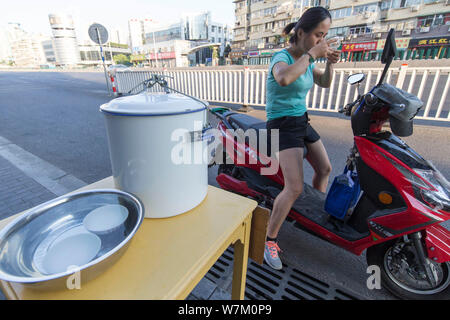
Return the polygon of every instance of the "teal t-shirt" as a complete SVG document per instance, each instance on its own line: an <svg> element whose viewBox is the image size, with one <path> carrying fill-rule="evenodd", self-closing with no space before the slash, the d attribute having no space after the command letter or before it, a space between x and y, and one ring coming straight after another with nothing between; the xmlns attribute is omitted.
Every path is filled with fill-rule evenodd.
<svg viewBox="0 0 450 320"><path fill-rule="evenodd" d="M307 111L306 104L306 98L308 91L313 87L313 73L314 63L310 64L306 72L295 81L289 85L284 87L280 86L275 79L272 73L272 69L275 64L279 62L284 62L290 65L295 63L294 59L286 49L283 49L275 54L272 58L269 69L266 85L266 104L267 120L273 120L273 119L285 116L302 116Z"/></svg>

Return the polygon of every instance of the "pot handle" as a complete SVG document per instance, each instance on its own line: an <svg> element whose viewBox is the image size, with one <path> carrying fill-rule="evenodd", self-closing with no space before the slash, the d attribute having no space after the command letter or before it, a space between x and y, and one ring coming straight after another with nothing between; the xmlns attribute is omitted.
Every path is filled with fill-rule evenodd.
<svg viewBox="0 0 450 320"><path fill-rule="evenodd" d="M213 135L211 132L212 126L208 124L203 127L202 130L192 131L191 131L187 133L188 137L188 140L187 141L192 143L201 141L205 141L205 140L209 141Z"/></svg>

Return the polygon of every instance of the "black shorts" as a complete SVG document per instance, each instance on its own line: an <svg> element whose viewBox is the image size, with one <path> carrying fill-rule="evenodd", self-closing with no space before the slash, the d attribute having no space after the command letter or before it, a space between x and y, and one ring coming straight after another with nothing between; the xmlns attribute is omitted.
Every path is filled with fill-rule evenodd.
<svg viewBox="0 0 450 320"><path fill-rule="evenodd" d="M291 148L304 148L306 144L310 144L315 142L319 140L320 138L319 134L315 131L309 123L309 118L306 112L303 116L286 116L267 121L266 126L269 135L271 129L279 129L279 151Z"/></svg>

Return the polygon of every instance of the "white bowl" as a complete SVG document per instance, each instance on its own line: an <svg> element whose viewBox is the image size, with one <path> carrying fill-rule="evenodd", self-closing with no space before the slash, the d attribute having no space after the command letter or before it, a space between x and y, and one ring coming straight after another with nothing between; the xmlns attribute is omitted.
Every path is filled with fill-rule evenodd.
<svg viewBox="0 0 450 320"><path fill-rule="evenodd" d="M128 216L128 209L121 205L113 204L115 205L107 205L97 208L92 211L84 218L83 223L84 227L89 231L100 235L108 233L113 231L120 227L124 223Z"/></svg>

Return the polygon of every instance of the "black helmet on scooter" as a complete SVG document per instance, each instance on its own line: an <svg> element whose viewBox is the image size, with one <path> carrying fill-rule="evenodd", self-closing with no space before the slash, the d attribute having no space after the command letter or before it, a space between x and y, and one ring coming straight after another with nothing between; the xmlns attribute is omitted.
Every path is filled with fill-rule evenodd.
<svg viewBox="0 0 450 320"><path fill-rule="evenodd" d="M372 93L386 104L390 106L389 112L390 116L390 125L393 133L398 136L404 137L412 135L413 131L413 119L417 114L423 105L423 102L418 97L403 90L395 87L387 83L383 83L375 88Z"/></svg>

